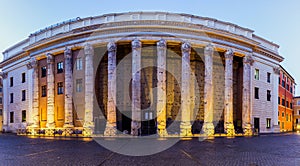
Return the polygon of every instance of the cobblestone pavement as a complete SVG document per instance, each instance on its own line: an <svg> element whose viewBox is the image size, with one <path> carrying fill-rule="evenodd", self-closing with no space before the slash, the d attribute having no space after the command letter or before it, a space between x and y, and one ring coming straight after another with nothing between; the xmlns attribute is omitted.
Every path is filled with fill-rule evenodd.
<svg viewBox="0 0 300 166"><path fill-rule="evenodd" d="M30 138L23 136L18 136L11 134L0 134L0 165L186 165L229 165L227 166L238 165L252 166L259 165L282 165L286 166L291 165L300 166L300 135L293 134L268 135L253 137L218 138L201 141L197 138L190 140L180 141L170 148L162 152L152 155L140 157L136 157L121 155L107 150L99 145L94 141L90 139L60 138Z"/></svg>

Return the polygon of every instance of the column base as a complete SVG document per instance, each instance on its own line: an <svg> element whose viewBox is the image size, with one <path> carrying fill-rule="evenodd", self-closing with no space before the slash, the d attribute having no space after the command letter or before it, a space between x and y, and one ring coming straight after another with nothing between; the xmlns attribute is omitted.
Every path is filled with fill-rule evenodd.
<svg viewBox="0 0 300 166"><path fill-rule="evenodd" d="M47 123L46 126L46 128L53 129L55 128L55 123Z"/></svg>
<svg viewBox="0 0 300 166"><path fill-rule="evenodd" d="M72 124L65 123L63 127L64 128L74 128L74 125Z"/></svg>
<svg viewBox="0 0 300 166"><path fill-rule="evenodd" d="M212 122L207 122L205 123L204 124L202 129L203 133L204 134L208 136L210 136L214 135L214 126Z"/></svg>
<svg viewBox="0 0 300 166"><path fill-rule="evenodd" d="M243 127L244 135L249 136L253 135L253 133L252 129L251 124L247 124Z"/></svg>
<svg viewBox="0 0 300 166"><path fill-rule="evenodd" d="M228 137L229 136L234 136L235 134L234 125L231 123L226 123L224 127L225 127L225 131Z"/></svg>
<svg viewBox="0 0 300 166"><path fill-rule="evenodd" d="M158 126L157 133L160 137L163 137L168 136L168 132L167 132L166 128L159 128Z"/></svg>
<svg viewBox="0 0 300 166"><path fill-rule="evenodd" d="M30 125L32 126L27 126L26 129L29 133L29 135L37 135L39 128L39 126L35 125Z"/></svg>
<svg viewBox="0 0 300 166"><path fill-rule="evenodd" d="M131 135L134 136L139 136L140 134L141 122L137 121L132 121L131 124Z"/></svg>
<svg viewBox="0 0 300 166"><path fill-rule="evenodd" d="M116 124L115 123L113 124L108 122L107 121L106 126L104 133L104 136L116 136L117 132Z"/></svg>
<svg viewBox="0 0 300 166"><path fill-rule="evenodd" d="M188 122L189 123L185 122L182 122L180 126L180 136L184 137L188 137L192 136L191 127L190 123Z"/></svg>
<svg viewBox="0 0 300 166"><path fill-rule="evenodd" d="M87 137L91 137L93 133L94 129L94 123L92 122L85 122L83 126L84 130L83 128L83 135Z"/></svg>

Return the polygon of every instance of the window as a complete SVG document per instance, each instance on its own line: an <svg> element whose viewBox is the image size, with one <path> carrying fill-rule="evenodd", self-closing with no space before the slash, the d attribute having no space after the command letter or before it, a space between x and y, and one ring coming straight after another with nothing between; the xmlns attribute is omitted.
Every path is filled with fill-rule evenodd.
<svg viewBox="0 0 300 166"><path fill-rule="evenodd" d="M267 73L267 82L270 83L271 81L271 73Z"/></svg>
<svg viewBox="0 0 300 166"><path fill-rule="evenodd" d="M300 105L300 100L298 100L297 103L297 105Z"/></svg>
<svg viewBox="0 0 300 166"><path fill-rule="evenodd" d="M22 101L25 101L26 99L26 91L24 90L22 90Z"/></svg>
<svg viewBox="0 0 300 166"><path fill-rule="evenodd" d="M14 123L14 112L10 112L10 123Z"/></svg>
<svg viewBox="0 0 300 166"><path fill-rule="evenodd" d="M3 115L3 111L4 110L0 109L0 115Z"/></svg>
<svg viewBox="0 0 300 166"><path fill-rule="evenodd" d="M26 74L24 73L22 73L22 83L25 83L26 81Z"/></svg>
<svg viewBox="0 0 300 166"><path fill-rule="evenodd" d="M290 89L290 93L293 93L293 89L291 85Z"/></svg>
<svg viewBox="0 0 300 166"><path fill-rule="evenodd" d="M41 77L46 77L47 71L47 70L46 66L42 66L44 67L41 67Z"/></svg>
<svg viewBox="0 0 300 166"><path fill-rule="evenodd" d="M259 80L259 69L255 69L255 76L254 76L256 80Z"/></svg>
<svg viewBox="0 0 300 166"><path fill-rule="evenodd" d="M290 109L293 109L293 103L291 101L290 105Z"/></svg>
<svg viewBox="0 0 300 166"><path fill-rule="evenodd" d="M282 117L284 117L284 112L282 112Z"/></svg>
<svg viewBox="0 0 300 166"><path fill-rule="evenodd" d="M285 82L282 78L282 87L285 87Z"/></svg>
<svg viewBox="0 0 300 166"><path fill-rule="evenodd" d="M281 123L283 130L284 128L284 122Z"/></svg>
<svg viewBox="0 0 300 166"><path fill-rule="evenodd" d="M289 89L289 85L287 83L286 88L288 91Z"/></svg>
<svg viewBox="0 0 300 166"><path fill-rule="evenodd" d="M288 121L289 117L287 113L286 116L286 121Z"/></svg>
<svg viewBox="0 0 300 166"><path fill-rule="evenodd" d="M60 95L58 94L63 94L63 82L59 82L58 84L57 82L57 94Z"/></svg>
<svg viewBox="0 0 300 166"><path fill-rule="evenodd" d="M10 77L10 87L14 86L13 85L13 77Z"/></svg>
<svg viewBox="0 0 300 166"><path fill-rule="evenodd" d="M290 121L292 121L292 117L290 113Z"/></svg>
<svg viewBox="0 0 300 166"><path fill-rule="evenodd" d="M42 87L42 97L46 97L47 95L47 86L45 85L43 86Z"/></svg>
<svg viewBox="0 0 300 166"><path fill-rule="evenodd" d="M300 110L298 110L298 114L300 115Z"/></svg>
<svg viewBox="0 0 300 166"><path fill-rule="evenodd" d="M290 102L286 101L286 107L289 107L289 103Z"/></svg>
<svg viewBox="0 0 300 166"><path fill-rule="evenodd" d="M3 88L1 86L0 88L0 93L4 92L3 91Z"/></svg>
<svg viewBox="0 0 300 166"><path fill-rule="evenodd" d="M255 99L259 99L259 88L255 87Z"/></svg>
<svg viewBox="0 0 300 166"><path fill-rule="evenodd" d="M57 73L63 73L63 62L58 62L57 65Z"/></svg>
<svg viewBox="0 0 300 166"><path fill-rule="evenodd" d="M76 61L76 70L82 70L82 58L77 58Z"/></svg>
<svg viewBox="0 0 300 166"><path fill-rule="evenodd" d="M82 79L77 79L76 82L76 92L82 92Z"/></svg>
<svg viewBox="0 0 300 166"><path fill-rule="evenodd" d="M13 103L13 99L14 97L13 93L10 93L10 103Z"/></svg>
<svg viewBox="0 0 300 166"><path fill-rule="evenodd" d="M281 83L280 76L278 80L279 80L279 86Z"/></svg>
<svg viewBox="0 0 300 166"><path fill-rule="evenodd" d="M266 120L267 122L267 126L265 127L270 128L271 128L271 118L267 118Z"/></svg>
<svg viewBox="0 0 300 166"><path fill-rule="evenodd" d="M278 97L278 104L280 104L280 97Z"/></svg>
<svg viewBox="0 0 300 166"><path fill-rule="evenodd" d="M296 119L296 124L298 124L298 119Z"/></svg>
<svg viewBox="0 0 300 166"><path fill-rule="evenodd" d="M267 90L267 101L271 101L271 91L269 90Z"/></svg>
<svg viewBox="0 0 300 166"><path fill-rule="evenodd" d="M0 104L2 104L2 97L0 97Z"/></svg>
<svg viewBox="0 0 300 166"><path fill-rule="evenodd" d="M282 99L282 106L285 106L285 99Z"/></svg>
<svg viewBox="0 0 300 166"><path fill-rule="evenodd" d="M26 110L22 110L22 122L26 122Z"/></svg>

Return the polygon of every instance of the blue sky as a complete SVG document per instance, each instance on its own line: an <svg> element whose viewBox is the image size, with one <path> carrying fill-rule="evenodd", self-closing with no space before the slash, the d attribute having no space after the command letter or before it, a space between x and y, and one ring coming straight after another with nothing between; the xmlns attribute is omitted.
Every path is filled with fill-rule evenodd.
<svg viewBox="0 0 300 166"><path fill-rule="evenodd" d="M296 80L300 85L300 66L298 62L300 61L300 42L297 40L300 39L300 1L296 0L291 0L287 1L281 0L254 0L250 1L234 0L153 0L149 1L133 0L116 0L112 1L108 0L103 1L91 0L87 1L79 0L53 0L49 1L35 0L2 0L0 3L0 51L2 52L9 47L29 36L29 34L49 26L72 18L93 16L110 13L136 11L163 11L181 13L185 13L214 18L220 20L229 22L254 30L256 34L275 43L280 45L279 54L286 58L282 64ZM298 85L296 95L300 95L300 87Z"/></svg>

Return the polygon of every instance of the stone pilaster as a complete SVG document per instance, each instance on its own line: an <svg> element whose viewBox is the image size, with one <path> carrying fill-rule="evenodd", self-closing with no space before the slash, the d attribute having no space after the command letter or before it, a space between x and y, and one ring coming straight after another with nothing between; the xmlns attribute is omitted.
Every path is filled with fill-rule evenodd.
<svg viewBox="0 0 300 166"><path fill-rule="evenodd" d="M251 116L251 78L252 80L251 71L251 67L254 61L253 60L252 55L246 55L243 60L243 101L242 116L243 114L242 121L243 121L242 125L244 132L245 135L252 135Z"/></svg>
<svg viewBox="0 0 300 166"><path fill-rule="evenodd" d="M89 44L86 44L84 48L85 60L85 118L83 128L84 126L84 135L87 136L91 136L91 135L93 132L94 125L93 120L93 113L94 93L94 66L93 64L94 50L93 46Z"/></svg>
<svg viewBox="0 0 300 166"><path fill-rule="evenodd" d="M107 111L107 119L106 126L104 134L106 136L112 136L116 135L117 130L116 121L116 93L117 89L116 84L116 64L117 66L116 51L117 47L115 43L113 42L109 42L107 46L108 56L108 92Z"/></svg>
<svg viewBox="0 0 300 166"><path fill-rule="evenodd" d="M158 122L157 129L157 133L161 136L165 136L168 134L166 128L166 110L167 106L166 91L167 91L166 86L167 81L166 68L166 54L167 44L165 40L163 39L161 39L161 40L157 42L157 110L157 124Z"/></svg>
<svg viewBox="0 0 300 166"><path fill-rule="evenodd" d="M233 122L233 59L234 55L232 50L230 48L225 54L225 102L224 109L224 128L227 135L231 136L235 134Z"/></svg>
<svg viewBox="0 0 300 166"><path fill-rule="evenodd" d="M46 127L49 128L55 128L55 119L54 112L55 114L54 101L55 84L54 79L54 58L52 54L48 53L47 56L47 122Z"/></svg>
<svg viewBox="0 0 300 166"><path fill-rule="evenodd" d="M273 109L274 113L273 114L273 118L271 122L273 123L273 132L280 132L280 126L278 124L278 104L276 98L278 95L278 85L279 87L278 79L280 75L280 67L278 66L279 67L274 67L273 70L273 74L271 74L273 78L271 81L271 84L273 84L272 97L273 95L272 99L273 103Z"/></svg>
<svg viewBox="0 0 300 166"><path fill-rule="evenodd" d="M27 68L33 70L32 73L32 85L29 86L32 86L32 92L33 90L32 97L32 105L31 112L32 122L29 127L32 128L39 128L40 121L39 120L39 87L38 72L39 74L38 66L38 62L35 57L34 59L33 56L27 64Z"/></svg>
<svg viewBox="0 0 300 166"><path fill-rule="evenodd" d="M191 47L190 43L184 42L181 47L182 55L182 67L181 86L181 119L180 130L181 128L180 135L183 136L192 136L191 129L191 121L190 96L190 77L191 73L190 64L190 59Z"/></svg>
<svg viewBox="0 0 300 166"><path fill-rule="evenodd" d="M205 75L204 82L205 80L204 87L204 123L202 131L203 129L204 134L210 136L214 134L213 115L213 108L214 98L213 94L214 90L213 83L213 57L214 49L212 45L210 44L206 46L204 50L204 57L205 71Z"/></svg>
<svg viewBox="0 0 300 166"><path fill-rule="evenodd" d="M132 41L132 81L132 116L131 131L131 135L136 136L137 136L140 134L141 122L141 52L142 42L137 39L136 39Z"/></svg>
<svg viewBox="0 0 300 166"><path fill-rule="evenodd" d="M74 127L73 120L73 83L72 64L72 51L70 48L66 48L64 52L65 68L65 90L64 95L65 101L64 105L65 115L65 119L64 128L70 128Z"/></svg>
<svg viewBox="0 0 300 166"><path fill-rule="evenodd" d="M9 88L9 82L7 78L8 77L8 73L6 72L0 72L1 76L3 80L2 79L3 83L3 127L2 125L3 129L3 130L7 131L9 128L8 123L9 125L9 114L8 116L9 112L8 107L9 103L8 105L9 99L9 93L8 88L9 90L8 86Z"/></svg>

